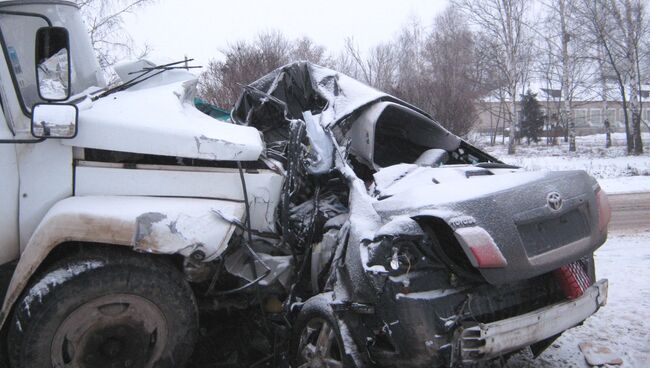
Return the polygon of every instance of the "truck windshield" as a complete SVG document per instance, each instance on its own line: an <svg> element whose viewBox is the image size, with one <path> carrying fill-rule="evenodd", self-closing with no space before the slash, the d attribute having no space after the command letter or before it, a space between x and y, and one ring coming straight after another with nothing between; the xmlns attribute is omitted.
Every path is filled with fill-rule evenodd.
<svg viewBox="0 0 650 368"><path fill-rule="evenodd" d="M93 87L103 88L106 84L101 70L98 65L85 28L78 10L74 5L55 3L18 4L11 2L10 5L0 6L0 11L13 11L17 12L41 14L49 18L53 26L60 26L68 29L70 41L71 77L71 96L77 95ZM29 113L33 105L41 101L37 90L35 66L35 38L36 32L39 28L48 26L47 22L42 17L0 13L0 35L4 54L9 60L7 61L12 73L12 77L22 104L23 111Z"/></svg>

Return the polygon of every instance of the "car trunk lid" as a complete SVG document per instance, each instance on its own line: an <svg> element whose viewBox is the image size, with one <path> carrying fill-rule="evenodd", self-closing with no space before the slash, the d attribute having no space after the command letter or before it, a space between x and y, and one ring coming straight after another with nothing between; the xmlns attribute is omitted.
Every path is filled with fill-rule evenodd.
<svg viewBox="0 0 650 368"><path fill-rule="evenodd" d="M462 247L464 252L486 281L494 285L526 279L555 270L590 254L604 242L607 234L599 229L599 218L595 191L599 189L596 181L583 171L543 172L526 172L511 170L500 175L495 173L484 175L456 175L455 180L449 172L442 174L431 168L410 168L406 174L389 173L395 178L392 182L385 177L377 182L375 209L384 217L407 214L415 218L439 217L446 222L459 240L456 244L441 244L443 248ZM476 237L463 242L464 234L472 233L471 229L478 229L486 233L505 262L493 262L487 267L482 266L472 242L486 237ZM468 172L476 169L455 167L451 169ZM491 253L484 259L495 259Z"/></svg>

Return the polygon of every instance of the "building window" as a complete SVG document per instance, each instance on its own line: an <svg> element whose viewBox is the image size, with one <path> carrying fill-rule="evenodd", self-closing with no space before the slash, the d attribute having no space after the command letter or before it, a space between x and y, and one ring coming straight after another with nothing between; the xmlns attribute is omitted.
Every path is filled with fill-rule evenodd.
<svg viewBox="0 0 650 368"><path fill-rule="evenodd" d="M603 118L602 109L597 109L593 108L591 109L590 110L590 125L593 126L602 126L603 124Z"/></svg>
<svg viewBox="0 0 650 368"><path fill-rule="evenodd" d="M576 126L582 126L586 125L587 119L587 109L575 109L574 112L574 122Z"/></svg>
<svg viewBox="0 0 650 368"><path fill-rule="evenodd" d="M620 124L624 125L625 119L625 110L621 108L622 109L618 109L618 117L617 122Z"/></svg>

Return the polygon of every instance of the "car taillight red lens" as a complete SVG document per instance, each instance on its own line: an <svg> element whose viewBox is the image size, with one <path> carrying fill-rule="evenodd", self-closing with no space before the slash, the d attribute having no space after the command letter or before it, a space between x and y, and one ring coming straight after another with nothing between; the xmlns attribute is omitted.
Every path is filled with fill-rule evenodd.
<svg viewBox="0 0 650 368"><path fill-rule="evenodd" d="M606 193L602 189L598 188L596 192L596 202L598 210L599 216L599 231L602 233L606 231L611 218L611 207L608 199Z"/></svg>
<svg viewBox="0 0 650 368"><path fill-rule="evenodd" d="M583 265L580 261L576 261L560 268L554 271L554 275L565 295L569 299L574 299L579 297L591 286L592 282Z"/></svg>
<svg viewBox="0 0 650 368"><path fill-rule="evenodd" d="M502 268L507 266L507 261L493 239L487 231L477 226L472 227L460 228L455 230L455 234L460 243L464 244L470 252L468 256L473 266L479 268Z"/></svg>

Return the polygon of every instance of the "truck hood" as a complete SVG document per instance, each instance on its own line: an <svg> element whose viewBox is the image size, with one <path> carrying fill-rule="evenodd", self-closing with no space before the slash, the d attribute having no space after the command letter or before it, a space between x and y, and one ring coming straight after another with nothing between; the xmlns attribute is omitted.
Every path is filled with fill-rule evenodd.
<svg viewBox="0 0 650 368"><path fill-rule="evenodd" d="M147 81L146 85L141 85L92 101L88 98L78 105L79 109L78 135L74 139L61 141L63 144L77 147L145 154L200 159L230 161L253 161L258 159L264 147L261 135L257 129L218 121L202 113L195 108L192 101L196 93L196 78L189 73L182 75L176 72L173 76Z"/></svg>

